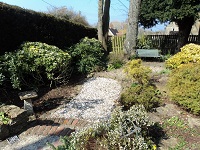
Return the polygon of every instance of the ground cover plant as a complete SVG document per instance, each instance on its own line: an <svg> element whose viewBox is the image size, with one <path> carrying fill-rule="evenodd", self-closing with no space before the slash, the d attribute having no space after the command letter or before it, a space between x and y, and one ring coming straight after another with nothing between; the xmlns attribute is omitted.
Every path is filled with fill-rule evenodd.
<svg viewBox="0 0 200 150"><path fill-rule="evenodd" d="M8 124L11 123L11 120L8 116L8 115L3 112L0 112L0 125L4 124Z"/></svg>

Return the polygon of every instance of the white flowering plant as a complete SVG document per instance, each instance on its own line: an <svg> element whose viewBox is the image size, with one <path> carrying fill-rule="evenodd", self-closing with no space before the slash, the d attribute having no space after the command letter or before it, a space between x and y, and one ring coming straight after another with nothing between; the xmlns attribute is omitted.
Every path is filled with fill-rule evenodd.
<svg viewBox="0 0 200 150"><path fill-rule="evenodd" d="M115 108L113 112L109 121L105 122L97 123L90 127L82 129L78 132L74 132L70 137L66 137L62 138L64 144L56 148L51 145L53 149L64 150L84 150L91 149L92 146L94 149L98 149L121 150L130 150L134 149L141 150L152 150L155 146L148 136L148 132L149 128L153 125L150 121L144 107L141 105L137 106L133 105L128 111L123 111L121 107Z"/></svg>

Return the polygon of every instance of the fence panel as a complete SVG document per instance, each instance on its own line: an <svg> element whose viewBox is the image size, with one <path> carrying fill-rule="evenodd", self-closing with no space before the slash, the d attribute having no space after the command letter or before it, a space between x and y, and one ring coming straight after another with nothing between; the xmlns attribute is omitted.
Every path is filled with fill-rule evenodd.
<svg viewBox="0 0 200 150"><path fill-rule="evenodd" d="M162 54L174 54L176 49L177 49L178 37L178 35L147 35L147 38L151 40L152 42L153 47L151 48L155 48L161 50ZM123 51L123 47L125 39L125 35L123 36L117 36L111 37L112 45L112 51L115 53L122 53ZM200 44L199 37L198 39L198 35L190 35L187 42L192 43Z"/></svg>
<svg viewBox="0 0 200 150"><path fill-rule="evenodd" d="M112 45L112 51L117 54L120 53L124 52L123 51L123 47L125 39L125 35L121 36L115 36L111 37Z"/></svg>
<svg viewBox="0 0 200 150"><path fill-rule="evenodd" d="M174 53L177 48L178 39L178 35L147 35L147 38L151 40L153 45L153 48L156 48L161 50L162 52L162 54L166 54L171 53L169 54L174 54ZM198 35L190 35L188 38L188 42L191 43L196 43L196 44L200 43L200 41L198 39Z"/></svg>

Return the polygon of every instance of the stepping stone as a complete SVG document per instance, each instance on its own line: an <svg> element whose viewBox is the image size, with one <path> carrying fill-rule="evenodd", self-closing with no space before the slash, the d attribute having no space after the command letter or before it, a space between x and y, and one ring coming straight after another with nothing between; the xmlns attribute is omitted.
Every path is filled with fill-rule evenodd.
<svg viewBox="0 0 200 150"><path fill-rule="evenodd" d="M192 118L190 115L188 118L188 124L190 128L194 128L196 125L196 127L200 127L200 119L198 118Z"/></svg>

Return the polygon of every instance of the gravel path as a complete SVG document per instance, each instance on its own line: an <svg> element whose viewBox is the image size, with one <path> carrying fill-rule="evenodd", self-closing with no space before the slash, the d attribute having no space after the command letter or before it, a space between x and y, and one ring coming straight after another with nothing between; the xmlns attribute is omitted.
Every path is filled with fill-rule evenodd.
<svg viewBox="0 0 200 150"><path fill-rule="evenodd" d="M86 120L90 122L97 122L101 121L106 120L110 117L111 112L115 104L115 101L119 99L121 91L121 85L116 81L112 79L104 78L96 77L98 78L91 78L85 82L80 93L72 100L68 103L67 103L65 107L56 111L52 117L58 117L71 118L82 119Z"/></svg>
<svg viewBox="0 0 200 150"><path fill-rule="evenodd" d="M83 84L81 92L72 100L63 107L59 107L51 116L52 117L63 118L70 118L83 119L92 122L96 122L108 119L115 104L115 101L119 99L121 91L121 85L115 80L107 78L98 77L94 77L89 79ZM39 150L37 149L44 150L49 150L50 148L46 144L47 140L51 143L55 141L60 137L56 136L36 136L32 135L24 137L20 135L20 142L17 142L12 145L7 145L6 141L2 142L0 142L0 150Z"/></svg>

